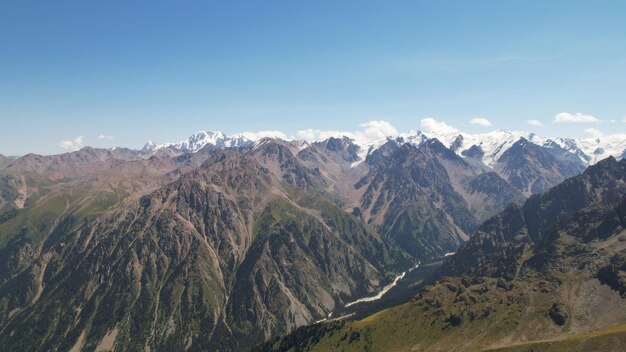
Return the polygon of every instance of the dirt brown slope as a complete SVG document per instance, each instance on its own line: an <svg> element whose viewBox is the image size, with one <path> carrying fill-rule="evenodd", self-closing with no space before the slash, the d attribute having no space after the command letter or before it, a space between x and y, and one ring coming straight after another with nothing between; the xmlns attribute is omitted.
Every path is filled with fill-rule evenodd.
<svg viewBox="0 0 626 352"><path fill-rule="evenodd" d="M91 350L104 343L122 350L216 350L241 350L260 342L275 333L285 333L298 326L311 323L327 315L336 305L378 289L411 264L408 258L355 217L345 213L329 202L285 184L255 161L237 154L218 153L209 157L201 167L180 176L176 181L84 222L73 213L62 214L42 238L20 237L19 232L1 234L17 239L0 254L3 266L13 266L0 285L0 340L3 345L23 349L66 350L72 348ZM31 260L22 264L19 254L28 251ZM33 219L38 217L30 207L22 211Z"/></svg>

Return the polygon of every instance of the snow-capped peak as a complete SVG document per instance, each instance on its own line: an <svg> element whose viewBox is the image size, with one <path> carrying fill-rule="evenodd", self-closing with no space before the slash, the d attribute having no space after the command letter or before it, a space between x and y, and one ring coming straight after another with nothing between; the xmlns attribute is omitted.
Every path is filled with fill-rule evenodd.
<svg viewBox="0 0 626 352"><path fill-rule="evenodd" d="M420 146L428 139L435 138L462 157L471 149L480 149L483 163L492 168L502 155L514 144L522 138L541 147L550 148L559 147L579 158L583 164L590 165L610 156L620 158L626 155L626 135L622 134L592 138L548 138L539 136L533 133L521 131L512 131L498 130L481 134L470 134L445 126L444 128L436 129L431 129L427 132L417 131L410 131L394 139L399 143L408 143ZM367 148L371 154L378 146Z"/></svg>
<svg viewBox="0 0 626 352"><path fill-rule="evenodd" d="M153 151L157 149L157 144L155 143L151 140L149 140L144 146L142 149L144 151Z"/></svg>
<svg viewBox="0 0 626 352"><path fill-rule="evenodd" d="M504 153L512 146L522 138L533 144L550 149L561 149L576 156L586 165L591 165L609 156L620 158L626 154L626 134L622 134L590 138L548 138L539 136L533 133L518 131L495 130L491 132L479 134L470 134L433 120L430 124L423 125L428 131L413 130L384 138L374 140L358 134L344 136L349 139L360 148L357 153L361 161L390 140L400 144L407 143L418 146L422 145L430 139L436 139L462 157L468 156L481 158L483 163L492 168ZM235 134L230 136L218 131L200 131L183 140L173 143L158 144L150 141L143 146L144 151L155 152L161 149L171 149L181 152L195 152L207 146L222 148L242 147L252 145L257 148L267 139L277 138L276 131L272 131L271 136L264 138L256 138L245 133ZM306 149L313 140L293 140L292 142L298 144L298 149ZM287 136L282 133L278 135Z"/></svg>
<svg viewBox="0 0 626 352"><path fill-rule="evenodd" d="M187 139L172 143L157 144L150 140L144 147L143 150L153 152L162 149L168 148L183 152L195 152L209 145L219 148L225 148L240 147L248 145L252 143L251 140L241 135L227 136L223 133L218 131L200 131L187 138Z"/></svg>
<svg viewBox="0 0 626 352"><path fill-rule="evenodd" d="M621 158L626 153L626 134L617 134L613 135L610 135L598 137L582 138L569 139L563 138L555 138L554 141L558 143L562 143L564 148L576 153L582 152L586 158L581 158L591 165L610 156Z"/></svg>
<svg viewBox="0 0 626 352"><path fill-rule="evenodd" d="M521 138L532 139L532 134L525 132L512 132L501 130L497 130L483 134L470 134L451 128L444 128L437 130L431 130L427 132L417 131L409 131L408 133L402 134L396 140L400 143L408 143L419 146L430 139L436 139L456 153L463 156L464 152L475 146L481 149L483 156L483 161L487 166L492 166L506 150Z"/></svg>

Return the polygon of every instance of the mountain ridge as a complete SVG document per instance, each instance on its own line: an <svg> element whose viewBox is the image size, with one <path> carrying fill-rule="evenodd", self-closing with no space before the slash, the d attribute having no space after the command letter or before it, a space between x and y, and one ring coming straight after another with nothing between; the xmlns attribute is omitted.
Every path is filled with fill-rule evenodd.
<svg viewBox="0 0 626 352"><path fill-rule="evenodd" d="M388 140L419 145L428 139L435 138L462 157L471 149L481 148L483 162L491 168L505 151L520 139L524 139L538 146L571 154L586 166L591 165L609 156L619 157L626 152L626 140L620 135L589 138L541 137L534 133L526 132L498 130L481 134L470 134L454 129L450 131L434 131L426 132L415 130L388 136L382 139L358 141L353 137L343 135L339 132L332 138L349 138L360 148L360 157L363 159L381 146ZM204 147L227 148L248 146L261 139L253 136L246 137L244 133L238 133L228 136L220 131L199 131L188 138L175 142L159 144L149 141L142 150L153 153L159 150L168 149L180 152L196 152ZM328 140L328 138L320 140L299 140L295 138L290 138L286 140L300 141L304 145Z"/></svg>
<svg viewBox="0 0 626 352"><path fill-rule="evenodd" d="M349 351L410 351L450 350L461 351L490 350L514 351L551 350L568 350L583 342L588 349L603 346L608 351L620 351L626 338L623 331L626 312L626 162L608 158L579 175L568 179L545 193L532 196L523 206L514 205L486 221L460 250L440 267L439 273L409 302L380 311L363 319L328 322L301 328L284 337L276 337L256 349L260 351L278 351L295 350L318 351L336 350ZM591 337L593 344L586 342Z"/></svg>
<svg viewBox="0 0 626 352"><path fill-rule="evenodd" d="M394 274L411 265L411 259L360 221L328 202L287 186L253 159L239 154L218 152L210 155L203 164L170 183L85 222L73 213L61 216L41 243L34 237L16 237L18 241L9 239L0 256L3 266L12 262L12 245L22 248L21 264L0 278L0 296L5 304L0 312L0 339L6 345L50 349L94 349L110 336L119 349L180 349L203 350L210 348L240 350L270 336L319 319L329 313L335 305L371 292L393 278ZM26 214L33 210L28 207L21 211Z"/></svg>
<svg viewBox="0 0 626 352"><path fill-rule="evenodd" d="M408 137L389 138L365 154L354 139L333 137L317 142L265 138L233 147L229 143L203 145L203 135L179 152L173 145L153 152L116 148L111 150L86 147L74 152L50 156L30 154L14 160L0 170L0 296L0 340L9 346L25 345L41 349L93 349L114 344L123 349L240 350L342 311L347 302L374 295L394 278L422 261L433 260L455 251L484 222L516 202L520 206L528 198L580 172L579 157L556 147L541 147L524 138L509 143L492 168L485 164L483 148L466 147L458 137L450 147L436 138L416 134ZM604 280L620 289L619 259L601 273ZM71 313L62 314L56 301L66 301ZM592 166L597 169L616 160L609 158Z"/></svg>

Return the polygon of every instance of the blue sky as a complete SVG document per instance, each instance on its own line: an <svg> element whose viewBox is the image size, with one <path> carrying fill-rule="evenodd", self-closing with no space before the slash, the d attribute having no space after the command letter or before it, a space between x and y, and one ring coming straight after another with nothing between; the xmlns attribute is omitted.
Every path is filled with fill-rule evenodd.
<svg viewBox="0 0 626 352"><path fill-rule="evenodd" d="M372 120L386 120L401 131L419 128L421 118L432 117L469 132L486 132L493 129L530 130L542 135L583 136L590 127L604 134L626 132L626 2L620 1L194 1L174 2L144 1L0 1L0 153L11 155L33 152L46 154L63 152L58 142L82 136L81 145L140 147L148 138L161 142L182 139L198 130L220 130L228 133L277 129L293 136L301 129L356 130L359 124ZM592 115L598 122L580 123L554 123L555 115L562 113ZM469 123L473 118L488 119L492 127ZM539 120L544 126L531 126L527 120ZM97 139L101 134L115 138Z"/></svg>

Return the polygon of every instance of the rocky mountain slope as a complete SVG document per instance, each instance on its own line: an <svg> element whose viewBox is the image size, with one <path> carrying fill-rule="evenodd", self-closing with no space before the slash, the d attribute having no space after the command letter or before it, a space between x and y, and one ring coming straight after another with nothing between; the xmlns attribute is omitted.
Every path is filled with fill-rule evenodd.
<svg viewBox="0 0 626 352"><path fill-rule="evenodd" d="M503 131L499 130L484 134L470 134L451 128L440 131L412 131L383 139L362 141L350 140L352 148L347 156L353 167L370 159L373 154L381 153L381 149L388 149L389 142L401 145L406 143L419 147L435 139L462 158L468 160L486 170L494 171L527 197L533 194L544 192L566 178L579 174L587 167L609 156L620 157L626 152L626 142L614 136L592 139L544 138L531 133ZM207 132L201 131L180 142L160 144L148 143L142 152L145 156L152 153L172 155L197 151L203 148L227 148L248 146L255 143L239 134L227 136L220 132ZM289 142L301 150L307 149L311 146L327 143L294 140ZM331 138L332 141L340 141L342 138Z"/></svg>
<svg viewBox="0 0 626 352"><path fill-rule="evenodd" d="M345 300L374 291L389 281L395 273L411 264L410 258L360 221L326 201L279 182L269 171L250 159L234 153L211 155L202 166L166 186L96 217L71 211L59 216L40 238L27 229L25 233L11 231L19 216L1 223L4 247L0 256L3 274L0 279L1 321L0 339L4 346L52 350L115 348L120 350L171 349L204 350L208 349L239 350L271 336L319 319ZM26 209L23 215L33 219L39 216Z"/></svg>
<svg viewBox="0 0 626 352"><path fill-rule="evenodd" d="M370 154L366 159L355 166L358 161L358 146L346 138L340 139L332 138L327 141L305 145L295 142L267 139L256 142L246 151L261 164L287 183L312 192L331 200L348 212L358 217L374 228L384 237L395 243L418 259L433 258L455 250L475 228L480 221L503 209L510 203L522 203L525 196L496 173L475 162L461 158L436 140L431 140L418 146L391 140Z"/></svg>
<svg viewBox="0 0 626 352"><path fill-rule="evenodd" d="M12 159L8 157L1 154L0 155L0 169L4 168L7 165L12 161Z"/></svg>
<svg viewBox="0 0 626 352"><path fill-rule="evenodd" d="M566 178L579 174L586 168L577 158L566 152L553 149L547 149L532 143L527 140L522 138L503 153L494 165L494 170L504 177L518 190L527 196L534 194L541 193L546 191Z"/></svg>
<svg viewBox="0 0 626 352"><path fill-rule="evenodd" d="M513 206L485 222L456 255L443 265L438 279L424 289L411 302L377 313L360 321L336 321L299 329L285 338L277 338L258 348L259 350L362 351L501 350L505 351L558 350L602 347L606 351L620 351L626 341L626 265L626 162L610 158L591 167L581 175L567 180L545 194L533 196L522 206Z"/></svg>
<svg viewBox="0 0 626 352"><path fill-rule="evenodd" d="M481 217L488 215L505 207L511 202L523 202L523 196L496 174L472 165L449 150L436 140L431 140L419 147L408 144L398 145L392 141L371 154L365 162L369 167L368 172L353 187L362 194L358 204L353 210L362 218L396 243L418 258L436 257L455 250L477 226ZM485 177L490 178L492 183L486 184L482 181Z"/></svg>
<svg viewBox="0 0 626 352"><path fill-rule="evenodd" d="M265 138L256 141L214 133L199 133L191 140L164 146L150 145L142 150L84 148L76 152L50 156L30 154L11 161L0 172L0 342L23 349L81 350L108 349L240 350L318 320L352 300L376 293L398 274L412 268L418 261L440 257L462 245L484 220L505 209L581 170L573 153L521 140L507 139L507 148L493 164L486 164L484 145L465 148L463 140L451 146L422 134L388 139L367 149L346 137L314 142Z"/></svg>

